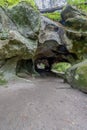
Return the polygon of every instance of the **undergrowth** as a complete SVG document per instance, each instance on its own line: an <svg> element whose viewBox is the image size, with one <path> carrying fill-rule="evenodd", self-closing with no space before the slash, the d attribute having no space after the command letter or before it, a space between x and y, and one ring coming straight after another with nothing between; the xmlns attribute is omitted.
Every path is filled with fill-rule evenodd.
<svg viewBox="0 0 87 130"><path fill-rule="evenodd" d="M64 72L70 67L72 66L68 63L62 62L63 63L58 63L53 65L53 70L55 70L59 72Z"/></svg>
<svg viewBox="0 0 87 130"><path fill-rule="evenodd" d="M52 20L57 21L61 19L61 17L60 12L56 12L58 11L51 13L47 13L43 14L44 16Z"/></svg>

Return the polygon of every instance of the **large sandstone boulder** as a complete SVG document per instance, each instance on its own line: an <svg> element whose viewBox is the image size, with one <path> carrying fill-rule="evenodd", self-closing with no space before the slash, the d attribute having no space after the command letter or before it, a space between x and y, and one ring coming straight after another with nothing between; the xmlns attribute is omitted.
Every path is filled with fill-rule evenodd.
<svg viewBox="0 0 87 130"><path fill-rule="evenodd" d="M66 72L66 78L68 82L69 84L70 82L70 85L74 88L76 88L86 93L87 93L87 60L84 61L73 66Z"/></svg>
<svg viewBox="0 0 87 130"><path fill-rule="evenodd" d="M86 61L87 55L87 15L80 10L79 11L76 7L70 6L65 6L67 7L63 10L61 14L64 25L66 29L66 33L69 39L70 38L72 40L73 46L72 50L78 55L79 61L80 63L77 64L72 66L71 68L67 70L66 74L66 78L68 82L72 87L77 88L82 91L86 93L87 93L87 59ZM84 58L85 60L82 63L82 61Z"/></svg>
<svg viewBox="0 0 87 130"><path fill-rule="evenodd" d="M36 50L37 46L37 44L36 40L34 40L28 39L24 37L18 32L14 30L11 30L7 32L7 38L6 36L4 40L0 40L0 60L7 59L14 57L19 57L21 59L32 59ZM3 33L5 34L4 31Z"/></svg>
<svg viewBox="0 0 87 130"><path fill-rule="evenodd" d="M36 51L35 58L44 57L51 57L56 55L55 52L58 52L58 47L62 45L65 45L68 50L70 50L72 48L72 44L71 42L67 37L65 33L65 31L61 24L58 24L47 18L42 16L41 19L41 24L39 36L38 42L38 44L39 42L38 47Z"/></svg>
<svg viewBox="0 0 87 130"><path fill-rule="evenodd" d="M0 73L0 81L3 82L5 78L5 80L7 80L12 79L10 78L15 77L16 74L20 68L18 65L19 65L19 61L23 60L27 60L32 62L35 54L35 52L37 48L37 43L38 35L40 27L40 16L39 12L32 7L31 6L29 3L25 2L22 2L17 5L9 9L5 9L1 7L0 8L0 68L1 66ZM30 64L32 64L31 62Z"/></svg>
<svg viewBox="0 0 87 130"><path fill-rule="evenodd" d="M40 23L40 14L38 10L34 9L31 5L26 2L20 2L20 3L12 8L7 10L8 15L10 18L11 20L12 18L13 23L16 24L17 29L24 37L28 38L37 39L39 31Z"/></svg>
<svg viewBox="0 0 87 130"><path fill-rule="evenodd" d="M67 19L72 18L74 18L78 16L81 17L81 16L85 17L87 15L85 14L80 10L73 6L69 5L67 5L61 13L62 20L63 19L66 23Z"/></svg>
<svg viewBox="0 0 87 130"><path fill-rule="evenodd" d="M66 33L68 37L72 40L73 44L73 50L76 54L77 53L78 56L81 61L82 59L87 57L87 15L80 10L75 7L68 5L62 12L61 14L62 18L63 21L66 28Z"/></svg>

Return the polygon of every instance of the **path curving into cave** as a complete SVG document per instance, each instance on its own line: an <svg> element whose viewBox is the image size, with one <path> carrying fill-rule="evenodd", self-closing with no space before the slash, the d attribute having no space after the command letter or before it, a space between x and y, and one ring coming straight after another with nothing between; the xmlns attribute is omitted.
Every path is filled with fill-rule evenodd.
<svg viewBox="0 0 87 130"><path fill-rule="evenodd" d="M21 79L18 81L12 81L7 85L4 87L0 86L0 130L86 130L87 128L87 95L77 90L73 89L66 83L64 83L62 79L60 79L52 77L48 77L46 78L30 78L29 80L25 80Z"/></svg>

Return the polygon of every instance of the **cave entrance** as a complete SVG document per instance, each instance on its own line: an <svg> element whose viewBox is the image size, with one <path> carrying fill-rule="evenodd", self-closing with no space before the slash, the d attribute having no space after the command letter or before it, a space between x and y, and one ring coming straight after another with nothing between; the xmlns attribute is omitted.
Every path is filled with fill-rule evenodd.
<svg viewBox="0 0 87 130"><path fill-rule="evenodd" d="M34 72L36 72L40 74L44 73L45 74L52 72L57 73L65 73L65 72L71 65L71 64L66 62L62 62L56 61L54 57L49 57L51 58L45 57L47 58L41 58L37 60L36 59L33 63L32 59L26 59L28 60L21 59L23 60L18 61L16 69L16 73L19 77L21 73L24 74L31 75L36 73Z"/></svg>
<svg viewBox="0 0 87 130"><path fill-rule="evenodd" d="M46 72L44 71L48 72L46 71L51 71L51 68L48 60L46 59L48 58L41 58L37 60L36 59L34 64L35 66L35 70L39 73L43 71Z"/></svg>
<svg viewBox="0 0 87 130"><path fill-rule="evenodd" d="M18 75L20 73L32 74L34 70L33 67L33 63L32 59L28 59L26 60L22 59L18 61L16 69L16 74Z"/></svg>

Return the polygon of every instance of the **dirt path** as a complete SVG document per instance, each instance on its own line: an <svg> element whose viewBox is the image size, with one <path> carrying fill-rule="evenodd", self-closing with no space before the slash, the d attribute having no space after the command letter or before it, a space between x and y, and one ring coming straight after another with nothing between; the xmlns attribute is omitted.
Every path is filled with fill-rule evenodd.
<svg viewBox="0 0 87 130"><path fill-rule="evenodd" d="M62 80L57 78L46 78L44 79L32 79L27 81L23 80L18 81L20 82L15 83L15 81L10 83L9 84L7 88L0 87L0 130L87 130L87 95L77 90L72 89L68 84L64 84Z"/></svg>

